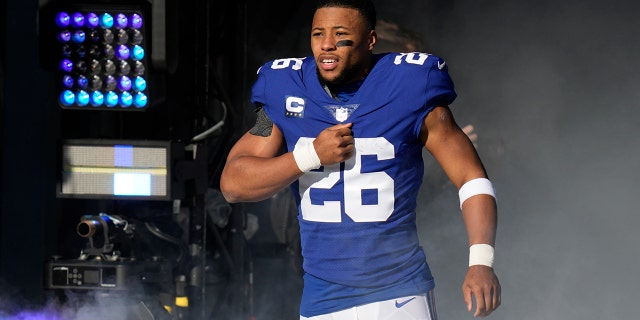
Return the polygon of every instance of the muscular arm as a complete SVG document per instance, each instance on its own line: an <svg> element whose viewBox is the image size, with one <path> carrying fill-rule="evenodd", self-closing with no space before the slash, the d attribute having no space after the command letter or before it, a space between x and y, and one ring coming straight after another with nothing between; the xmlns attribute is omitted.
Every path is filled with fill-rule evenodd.
<svg viewBox="0 0 640 320"><path fill-rule="evenodd" d="M457 125L448 107L437 107L425 117L420 135L421 141L442 167L449 178L458 189L466 182L476 178L487 178L486 172L469 138ZM464 202L462 208L463 219L467 230L469 245L478 244L489 244L494 246L497 222L497 213L495 199L491 196L482 194L473 196ZM463 294L467 307L471 312L472 306L472 295L476 298L476 309L475 316L487 316L500 305L500 286L497 278L490 267L476 265L469 268L463 286Z"/></svg>
<svg viewBox="0 0 640 320"><path fill-rule="evenodd" d="M258 201L268 198L289 185L303 175L296 162L292 152L279 154L284 143L283 135L277 126L273 125L271 134L266 136L259 136L248 132L234 145L229 154L221 176L221 190L227 202L245 202ZM351 131L351 124L340 124L325 129L315 138L313 145L322 165L342 162L353 155L354 146Z"/></svg>
<svg viewBox="0 0 640 320"><path fill-rule="evenodd" d="M279 154L284 142L282 134L274 125L271 134L267 136L260 136L247 132L242 136L230 151L220 180L221 191L228 202L245 202L258 201L268 198L287 186L301 176L302 172L298 168L291 153Z"/></svg>

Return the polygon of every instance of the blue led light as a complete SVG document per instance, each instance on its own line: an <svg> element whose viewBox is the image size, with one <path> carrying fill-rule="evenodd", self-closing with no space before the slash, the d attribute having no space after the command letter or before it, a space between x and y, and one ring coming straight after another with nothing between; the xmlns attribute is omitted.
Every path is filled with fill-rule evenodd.
<svg viewBox="0 0 640 320"><path fill-rule="evenodd" d="M71 60L67 59L63 59L60 64L60 68L63 72L68 73L70 73L73 69L73 64Z"/></svg>
<svg viewBox="0 0 640 320"><path fill-rule="evenodd" d="M74 32L71 38L71 40L75 43L79 43L77 44L84 42L86 38L86 35L84 31L82 30L78 30Z"/></svg>
<svg viewBox="0 0 640 320"><path fill-rule="evenodd" d="M91 28L95 28L99 26L100 22L98 15L92 12L91 12L86 15L86 20L85 22L87 26Z"/></svg>
<svg viewBox="0 0 640 320"><path fill-rule="evenodd" d="M147 107L149 98L147 92L148 80L144 79L146 51L142 29L145 22L141 13L129 12L103 12L78 10L74 11L55 11L55 30L52 36L56 37L58 48L58 70L59 106L66 108L78 108L90 106L97 108L130 108L142 109Z"/></svg>
<svg viewBox="0 0 640 320"><path fill-rule="evenodd" d="M57 37L60 42L65 43L69 42L71 39L71 32L67 30L62 30L58 35L58 37Z"/></svg>
<svg viewBox="0 0 640 320"><path fill-rule="evenodd" d="M58 25L60 27L65 27L69 26L71 18L68 13L64 12L61 12L57 14L55 19L56 25Z"/></svg>
<svg viewBox="0 0 640 320"><path fill-rule="evenodd" d="M115 22L116 27L121 28L126 28L128 25L128 19L126 15L122 13L119 13L116 15Z"/></svg>
<svg viewBox="0 0 640 320"><path fill-rule="evenodd" d="M135 76L133 88L136 90L140 91L144 91L145 90L147 85L146 81L143 77L137 76L136 78Z"/></svg>
<svg viewBox="0 0 640 320"><path fill-rule="evenodd" d="M138 45L134 45L131 51L131 55L132 59L138 61L143 59L145 54L145 50L140 46Z"/></svg>
<svg viewBox="0 0 640 320"><path fill-rule="evenodd" d="M100 18L100 26L103 28L108 29L112 27L113 27L114 21L113 16L107 13L104 13Z"/></svg>
<svg viewBox="0 0 640 320"><path fill-rule="evenodd" d="M117 86L120 91L127 91L131 90L132 84L132 82L130 78L126 76L122 76L118 82Z"/></svg>
<svg viewBox="0 0 640 320"><path fill-rule="evenodd" d="M74 80L70 75L64 75L62 81L62 83L64 87L69 89L73 87L75 81Z"/></svg>
<svg viewBox="0 0 640 320"><path fill-rule="evenodd" d="M86 76L82 75L79 75L77 79L77 83L78 87L82 89L86 89L88 86L88 82L89 82Z"/></svg>
<svg viewBox="0 0 640 320"><path fill-rule="evenodd" d="M131 28L138 29L142 27L143 21L142 17L139 14L135 13L131 16L130 20L130 24Z"/></svg>
<svg viewBox="0 0 640 320"><path fill-rule="evenodd" d="M117 94L118 93L112 92L114 91L110 91L106 93L106 98L105 96L104 104L108 107L113 107L117 105L118 103L119 98Z"/></svg>
<svg viewBox="0 0 640 320"><path fill-rule="evenodd" d="M128 47L125 45L119 45L116 50L115 55L116 58L119 59L124 60L129 59L130 55L130 51Z"/></svg>
<svg viewBox="0 0 640 320"><path fill-rule="evenodd" d="M90 101L91 105L94 106L101 106L104 102L105 99L103 93L99 91L95 91L91 94Z"/></svg>
<svg viewBox="0 0 640 320"><path fill-rule="evenodd" d="M122 92L119 101L121 106L123 107L127 107L131 106L133 102L133 98L130 92L124 91L126 92Z"/></svg>
<svg viewBox="0 0 640 320"><path fill-rule="evenodd" d="M73 14L71 21L71 25L77 28L83 27L85 23L85 18L83 14L78 12L77 12Z"/></svg>
<svg viewBox="0 0 640 320"><path fill-rule="evenodd" d="M134 101L133 103L135 107L140 108L141 108L146 106L148 102L148 98L147 97L144 93L140 92L140 93L135 94Z"/></svg>
<svg viewBox="0 0 640 320"><path fill-rule="evenodd" d="M75 102L75 95L72 91L68 90L64 90L61 94L59 98L60 103L65 106L70 106L74 104Z"/></svg>
<svg viewBox="0 0 640 320"><path fill-rule="evenodd" d="M90 98L89 94L85 91L84 90L80 90L77 95L76 97L76 101L77 105L82 106L86 106L89 102Z"/></svg>

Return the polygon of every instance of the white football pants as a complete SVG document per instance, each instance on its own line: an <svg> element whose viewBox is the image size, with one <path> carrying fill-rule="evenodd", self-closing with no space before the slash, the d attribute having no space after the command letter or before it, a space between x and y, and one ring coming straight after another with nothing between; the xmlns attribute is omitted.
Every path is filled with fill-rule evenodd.
<svg viewBox="0 0 640 320"><path fill-rule="evenodd" d="M309 318L300 316L300 320L437 320L434 294L433 289L427 293L422 295L410 296L382 301L371 303L342 310L327 314L310 317Z"/></svg>

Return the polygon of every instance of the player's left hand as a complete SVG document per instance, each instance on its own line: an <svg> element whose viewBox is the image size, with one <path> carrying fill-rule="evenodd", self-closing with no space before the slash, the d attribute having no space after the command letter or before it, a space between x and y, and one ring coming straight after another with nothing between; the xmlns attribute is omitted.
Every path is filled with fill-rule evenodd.
<svg viewBox="0 0 640 320"><path fill-rule="evenodd" d="M474 265L469 268L465 277L462 288L464 300L467 306L468 311L471 312L473 305L473 297L475 297L476 309L473 317L484 317L489 315L501 305L501 288L497 277L491 267L480 265Z"/></svg>

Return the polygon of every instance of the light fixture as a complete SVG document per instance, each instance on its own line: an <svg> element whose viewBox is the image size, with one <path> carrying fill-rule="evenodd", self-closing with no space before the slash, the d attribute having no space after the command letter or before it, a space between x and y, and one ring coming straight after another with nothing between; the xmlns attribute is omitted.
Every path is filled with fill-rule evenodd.
<svg viewBox="0 0 640 320"><path fill-rule="evenodd" d="M173 183L172 171L174 162L182 157L183 148L180 144L167 141L78 139L62 141L61 166L57 196L63 198L113 199L172 200L182 192L179 184ZM125 92L121 95L107 93L105 97L96 91L91 94L81 92L82 98L76 97L75 101L81 100L83 104L90 105L104 100L104 104L127 104L132 105L140 102L135 100L134 96ZM68 101L73 99L65 97L64 101Z"/></svg>
<svg viewBox="0 0 640 320"><path fill-rule="evenodd" d="M147 50L151 43L147 36L151 23L148 1L130 1L126 3L79 3L71 1L58 1L48 6L41 16L41 37L47 37L44 42L45 48L40 53L50 56L43 60L53 61L58 97L58 105L64 109L94 110L143 111L149 106L149 57Z"/></svg>

